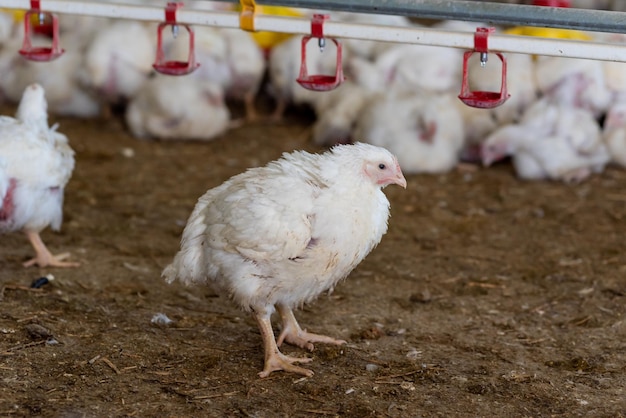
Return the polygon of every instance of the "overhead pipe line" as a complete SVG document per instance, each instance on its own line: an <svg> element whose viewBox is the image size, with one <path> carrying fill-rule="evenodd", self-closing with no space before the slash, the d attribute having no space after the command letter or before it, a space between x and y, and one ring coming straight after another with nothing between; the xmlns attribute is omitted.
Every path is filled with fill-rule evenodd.
<svg viewBox="0 0 626 418"><path fill-rule="evenodd" d="M334 21L332 19L324 23L324 33L327 38L348 38L458 48L468 50L474 49L474 34L469 32L457 32L419 27L401 27L363 24ZM494 33L489 36L489 49L495 51L564 57L626 62L626 45L596 42L519 36ZM89 16L159 22L163 21L164 7L125 4L62 0L41 0L41 9L48 12ZM182 8L177 11L177 22L181 24L202 25L230 28L240 28L240 15L236 12L212 11ZM301 18L255 14L253 18L255 31L274 31L293 34L307 35L311 33L311 19ZM0 7L26 10L30 8L30 0L0 0ZM309 7L313 0L271 0L266 3L297 5L302 7L305 2ZM322 2L327 9L339 2ZM445 2L433 0L432 3L470 3L450 1ZM344 2L348 5L358 2L353 0ZM418 0L412 0L417 5L425 3ZM611 14L626 15L619 12L605 12ZM544 7L535 7L539 9L552 9ZM397 3L409 3L406 1L397 1ZM351 11L363 11L356 8ZM575 9L563 9L571 11Z"/></svg>

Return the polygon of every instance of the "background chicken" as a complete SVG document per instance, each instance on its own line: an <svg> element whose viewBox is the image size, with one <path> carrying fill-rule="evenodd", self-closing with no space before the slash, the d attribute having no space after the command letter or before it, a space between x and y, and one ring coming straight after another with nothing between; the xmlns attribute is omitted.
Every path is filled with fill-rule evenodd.
<svg viewBox="0 0 626 418"><path fill-rule="evenodd" d="M501 124L513 123L519 121L525 110L537 100L538 94L533 57L527 54L516 54L510 53L505 55L507 66L506 78L507 84L507 90L510 96L505 103L492 109L496 120ZM502 65L496 54L490 54L488 61L484 67L480 63L479 54L473 54L468 63L468 73L471 90L488 91L500 91L502 76Z"/></svg>
<svg viewBox="0 0 626 418"><path fill-rule="evenodd" d="M600 127L590 112L579 108L553 104L543 99L528 109L520 124L511 124L500 128L487 138L482 147L483 164L488 165L507 156L512 156L515 169L519 177L526 179L543 179L562 180L568 182L580 182L593 173L601 171L609 161L609 154L600 134Z"/></svg>
<svg viewBox="0 0 626 418"><path fill-rule="evenodd" d="M229 127L230 113L224 102L223 92L220 86L208 81L201 81L186 77L176 77L157 74L145 84L134 98L130 101L125 114L127 125L134 136L140 138L179 139L192 139L207 140L212 139L222 133Z"/></svg>
<svg viewBox="0 0 626 418"><path fill-rule="evenodd" d="M268 73L271 93L277 102L273 115L273 119L280 120L289 104L301 105L305 104L312 105L324 92L311 91L304 88L296 81L299 76L301 64L301 47L302 37L292 37L274 47L269 54ZM311 39L306 45L307 70L309 75L318 74L335 74L337 49L333 41L327 40L323 52L321 52L316 39Z"/></svg>
<svg viewBox="0 0 626 418"><path fill-rule="evenodd" d="M188 76L199 80L208 81L217 84L223 88L227 97L244 102L247 120L256 120L257 114L254 102L265 73L266 65L262 50L256 43L250 33L237 29L221 29L200 26L193 29L195 33L195 57L200 66ZM188 36L185 31L167 45L169 59L183 61L188 61Z"/></svg>
<svg viewBox="0 0 626 418"><path fill-rule="evenodd" d="M14 103L19 102L26 87L35 82L41 85L45 91L49 111L54 114L81 117L94 117L99 115L101 111L101 104L93 93L80 82L82 78L84 46L80 39L73 36L66 36L60 41L66 50L64 54L54 60L45 63L29 61L17 53L22 46L21 39L15 38L0 51L0 90L6 99ZM33 42L38 41L39 36L33 36Z"/></svg>
<svg viewBox="0 0 626 418"><path fill-rule="evenodd" d="M154 32L149 31L145 24L133 21L117 21L100 30L88 46L85 57L83 77L84 83L98 93L105 104L122 104L137 93L152 71L156 47Z"/></svg>
<svg viewBox="0 0 626 418"><path fill-rule="evenodd" d="M373 91L382 92L392 90L403 92L436 92L459 91L461 82L463 52L452 48L407 44L393 44L378 55L374 61L356 60L350 63L353 68L350 73L354 78L356 82Z"/></svg>
<svg viewBox="0 0 626 418"><path fill-rule="evenodd" d="M199 200L189 219L182 238L181 249L162 275L170 282L178 277L183 283L208 282L215 286L217 291L229 296L244 310L251 311L258 323L265 347L265 365L260 377L267 377L272 371L283 370L310 376L313 372L292 364L311 360L283 355L278 348L283 341L310 350L316 342L341 344L345 341L306 332L301 329L291 310L312 300L322 292L330 290L355 267L378 243L387 229L390 204L380 189L390 184L397 184L406 187L406 182L395 157L385 149L360 143L353 145L340 145L321 155L298 152L288 154L264 167L251 169L206 192ZM282 330L276 343L270 320L275 307L281 316Z"/></svg>
<svg viewBox="0 0 626 418"><path fill-rule="evenodd" d="M74 167L74 154L65 136L48 127L46 103L43 88L35 83L25 90L17 111L17 119L4 116L0 118L0 232L24 231L36 252L36 256L23 265L68 267L77 265L77 263L63 261L69 254L53 256L47 249L40 237L40 231L49 226L58 231L62 222L62 209L65 186L69 180Z"/></svg>
<svg viewBox="0 0 626 418"><path fill-rule="evenodd" d="M393 95L384 94L372 98L364 107L356 123L353 133L353 137L388 149L397 156L404 171L408 173L439 173L448 171L457 164L464 141L463 136L463 120L455 104L458 99L450 95L418 94Z"/></svg>
<svg viewBox="0 0 626 418"><path fill-rule="evenodd" d="M595 117L599 117L608 107L612 98L612 93L606 84L604 66L602 62L591 60L544 56L539 56L535 64L537 85L543 97L555 103L581 108L592 112Z"/></svg>
<svg viewBox="0 0 626 418"><path fill-rule="evenodd" d="M354 126L362 110L366 105L370 97L374 94L363 87L347 79L339 88L326 92L318 97L313 106L316 113L317 119L313 126L313 142L319 145L332 145L351 142Z"/></svg>
<svg viewBox="0 0 626 418"><path fill-rule="evenodd" d="M626 167L626 102L617 102L611 106L606 117L603 129L603 138L611 157L611 162L622 167Z"/></svg>

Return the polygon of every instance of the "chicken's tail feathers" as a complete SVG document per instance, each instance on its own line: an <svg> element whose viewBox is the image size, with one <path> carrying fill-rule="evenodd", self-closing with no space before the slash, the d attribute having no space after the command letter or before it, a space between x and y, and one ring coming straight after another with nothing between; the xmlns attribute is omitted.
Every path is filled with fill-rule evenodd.
<svg viewBox="0 0 626 418"><path fill-rule="evenodd" d="M203 212L205 208L210 200L207 193L199 199L199 201L189 218L182 235L180 250L179 250L171 264L163 270L162 277L169 283L173 282L177 277L182 283L189 284L207 280L209 267L205 259L206 221Z"/></svg>
<svg viewBox="0 0 626 418"><path fill-rule="evenodd" d="M164 278L167 283L171 283L178 278L182 283L189 284L206 280L206 267L202 260L202 254L199 248L192 248L185 248L178 252L173 261L173 262L164 269L161 276Z"/></svg>

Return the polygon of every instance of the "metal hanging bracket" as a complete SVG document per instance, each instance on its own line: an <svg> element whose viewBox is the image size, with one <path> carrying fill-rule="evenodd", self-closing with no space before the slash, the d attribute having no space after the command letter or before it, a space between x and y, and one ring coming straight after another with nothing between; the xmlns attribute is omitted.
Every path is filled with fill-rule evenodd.
<svg viewBox="0 0 626 418"><path fill-rule="evenodd" d="M328 91L337 88L345 79L343 72L342 61L342 44L332 37L331 41L335 43L337 49L335 75L329 75L322 74L318 75L309 75L306 62L306 45L310 39L317 37L320 50L323 51L325 44L325 39L323 29L324 22L329 19L329 15L319 14L315 14L312 19L311 24L311 35L303 37L301 45L301 64L299 76L296 81L304 88L315 91Z"/></svg>
<svg viewBox="0 0 626 418"><path fill-rule="evenodd" d="M47 12L41 10L41 4L40 0L30 0L30 9L24 14L24 37L22 47L18 52L25 58L33 61L44 62L54 60L64 53L64 50L59 47L59 34L58 17L54 14ZM41 26L45 20L51 20L52 24L51 45L47 47L32 46L32 34L37 31L33 27L33 20L40 23ZM37 19L32 19L34 17Z"/></svg>
<svg viewBox="0 0 626 418"><path fill-rule="evenodd" d="M475 53L480 53L481 66L486 65L488 57L488 35L496 31L492 26L488 28L480 27L476 29L474 37L474 50L465 52L463 59L463 75L461 91L459 98L464 103L469 106L479 108L493 108L502 105L510 96L507 91L507 85L506 78L507 70L506 59L503 54L498 52L494 53L501 61L502 65L501 87L499 92L485 91L471 91L469 87L469 82L468 65L470 57Z"/></svg>
<svg viewBox="0 0 626 418"><path fill-rule="evenodd" d="M185 75L194 71L200 64L195 62L195 37L193 29L188 24L181 24L177 22L176 14L178 9L185 4L181 2L168 2L165 9L165 21L159 24L157 34L157 45L156 58L153 67L157 72L168 75ZM170 25L175 38L177 35L179 26L183 27L187 30L189 37L189 49L187 61L167 61L165 55L163 48L163 30Z"/></svg>

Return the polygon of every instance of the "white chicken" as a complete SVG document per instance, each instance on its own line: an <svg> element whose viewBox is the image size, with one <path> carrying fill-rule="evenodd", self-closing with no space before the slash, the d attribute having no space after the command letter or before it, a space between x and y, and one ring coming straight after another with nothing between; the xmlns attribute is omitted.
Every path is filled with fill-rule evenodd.
<svg viewBox="0 0 626 418"><path fill-rule="evenodd" d="M301 65L301 47L302 37L292 37L275 46L270 52L268 68L270 89L276 101L276 106L272 116L276 120L280 120L289 104L302 105L312 105L324 92L313 91L305 89L296 81L299 76ZM306 45L306 54L308 75L316 75L320 74L331 75L335 74L337 49L333 41L327 40L322 54L317 41L314 37Z"/></svg>
<svg viewBox="0 0 626 418"><path fill-rule="evenodd" d="M120 20L100 30L88 46L85 56L85 64L84 81L86 85L94 89L107 104L116 104L124 101L136 94L145 82L152 71L155 52L155 35L149 31L145 25L139 22Z"/></svg>
<svg viewBox="0 0 626 418"><path fill-rule="evenodd" d="M71 176L74 166L74 151L69 147L67 137L48 127L46 103L43 88L35 83L26 89L17 111L16 118L0 116L0 232L4 233L21 230L26 234L36 252L36 257L24 263L26 267L34 265L40 266L73 267L78 263L63 261L70 254L52 255L41 240L40 232L49 225L54 230L58 230L62 224L64 188Z"/></svg>
<svg viewBox="0 0 626 418"><path fill-rule="evenodd" d="M234 99L243 101L245 106L247 120L256 120L258 116L254 103L264 77L266 69L266 62L262 50L254 40L249 32L243 31L239 29L222 29L221 32L225 39L228 47L228 63L231 70L231 82L226 89L227 96Z"/></svg>
<svg viewBox="0 0 626 418"><path fill-rule="evenodd" d="M499 124L493 109L477 108L466 105L460 100L456 100L455 104L463 121L464 143L460 156L461 161L475 163L479 163L481 159L480 154L480 147L483 141L494 131L498 128Z"/></svg>
<svg viewBox="0 0 626 418"><path fill-rule="evenodd" d="M79 49L82 53L100 31L111 25L113 19L84 15L64 14L60 14L58 19L60 38L60 46L67 51ZM68 48L69 45L72 49Z"/></svg>
<svg viewBox="0 0 626 418"><path fill-rule="evenodd" d="M617 61L601 61L606 86L611 93L613 101L622 101L626 95L626 63ZM599 42L616 44L622 46L626 43L626 35L619 33L601 33L593 32L594 40Z"/></svg>
<svg viewBox="0 0 626 418"><path fill-rule="evenodd" d="M193 28L194 36L195 63L201 64L187 76L201 80L210 81L221 86L225 89L231 82L231 71L228 60L228 46L225 38L221 33L221 29L214 27L199 26ZM189 56L189 36L187 31L180 31L176 38L169 35L163 47L165 55L171 60L184 62L188 60Z"/></svg>
<svg viewBox="0 0 626 418"><path fill-rule="evenodd" d="M263 52L249 33L238 29L220 29L208 27L195 27L194 31L195 35L195 57L200 66L189 76L204 81L209 81L221 85L228 97L244 102L247 120L253 120L258 118L254 102L260 87L266 68ZM173 60L187 61L189 52L189 40L185 33L181 33L177 39L167 44L168 54Z"/></svg>
<svg viewBox="0 0 626 418"><path fill-rule="evenodd" d="M514 124L501 127L486 139L482 147L483 164L487 166L507 156L512 156L514 167L518 176L523 179L543 179L562 180L566 182L579 182L587 178L594 172L600 172L609 161L609 154L600 134L600 127L591 113L585 110L551 103L547 100L540 100L529 108L519 124Z"/></svg>
<svg viewBox="0 0 626 418"><path fill-rule="evenodd" d="M178 278L184 283L210 283L222 294L227 295L243 309L251 312L258 323L265 349L265 365L260 377L266 377L273 371L281 370L311 376L314 372L292 364L298 362L309 362L311 358L297 358L282 354L278 348L283 341L312 351L314 342L341 344L345 341L310 333L300 327L291 310L312 300L324 291L332 290L339 280L347 276L379 242L386 231L390 204L381 189L391 183L406 187L406 181L395 157L387 150L366 144L358 143L353 145L338 145L322 155L297 151L259 168L253 168L230 179L205 193L198 201L184 229L180 250L172 262L162 273L169 283ZM276 307L282 320L282 330L276 343L270 320Z"/></svg>
<svg viewBox="0 0 626 418"><path fill-rule="evenodd" d="M603 63L595 60L575 59L558 57L538 56L535 65L537 86L543 97L555 103L576 107L587 110L593 113L594 117L598 117L607 110L612 98L612 93L606 83Z"/></svg>
<svg viewBox="0 0 626 418"><path fill-rule="evenodd" d="M222 87L207 81L200 81L187 77L175 77L157 74L147 82L129 103L126 110L126 121L133 135L138 138L185 139L210 140L226 131L229 125L230 113L224 102Z"/></svg>
<svg viewBox="0 0 626 418"><path fill-rule="evenodd" d="M464 143L463 120L454 102L458 100L455 96L428 94L415 95L411 94L400 95L390 94L383 94L372 98L362 110L356 123L353 136L375 145L385 147L397 156L404 171L408 173L439 173L446 172L455 167L459 160L459 155Z"/></svg>
<svg viewBox="0 0 626 418"><path fill-rule="evenodd" d="M362 59L355 59L350 62L350 74L356 82L373 91L382 92L392 90L403 92L435 92L439 93L448 92L459 92L461 84L463 52L452 48L406 44L394 44L379 55L373 63Z"/></svg>
<svg viewBox="0 0 626 418"><path fill-rule="evenodd" d="M533 58L530 54L504 54L507 62L506 80L507 84L507 90L510 96L505 103L491 110L499 124L507 124L519 121L525 110L537 100L538 94ZM489 59L485 66L481 66L478 54L474 54L469 61L468 66L469 81L471 90L490 91L500 92L502 77L502 66L498 57L494 54L489 54Z"/></svg>
<svg viewBox="0 0 626 418"><path fill-rule="evenodd" d="M363 108L373 94L363 87L347 79L339 88L321 94L314 103L314 107L317 117L313 127L313 142L318 145L333 145L341 143L348 143L352 141L352 132L355 124Z"/></svg>
<svg viewBox="0 0 626 418"><path fill-rule="evenodd" d="M16 39L6 45L0 52L0 90L7 99L15 104L19 102L26 87L34 82L41 85L46 93L48 111L53 114L88 118L99 115L101 111L101 104L93 94L80 83L83 58L83 51L80 45L80 40L72 41L75 37L63 38L62 43L66 53L53 60L45 63L30 61L19 55L18 51L21 47L21 39ZM38 42L41 36L33 36L33 42ZM45 44L50 42L46 39Z"/></svg>
<svg viewBox="0 0 626 418"><path fill-rule="evenodd" d="M518 122L526 110L530 106L537 100L538 92L534 76L532 56L523 54L506 54L507 66L507 90L510 96L504 104L490 109L469 107L459 100L457 106L463 118L465 131L465 145L461 156L462 160L470 162L480 162L480 144L497 128L502 125ZM473 54L468 63L468 78L471 91L488 91L499 92L501 88L502 76L502 66L500 60L494 54L490 54L489 59L484 67L480 65L479 54Z"/></svg>
<svg viewBox="0 0 626 418"><path fill-rule="evenodd" d="M604 141L609 151L611 158L611 162L626 168L626 102L621 101L612 105L608 112L604 122L603 133Z"/></svg>
<svg viewBox="0 0 626 418"><path fill-rule="evenodd" d="M461 86L462 74L463 51L452 48L424 45L387 43L386 47L374 49L376 53L372 61L359 56L349 62L348 70L350 77L365 87L373 91L384 92L391 90L395 90L399 92L435 92L439 93L458 92ZM437 23L432 28L455 32L462 31L473 32L480 23L447 20Z"/></svg>

